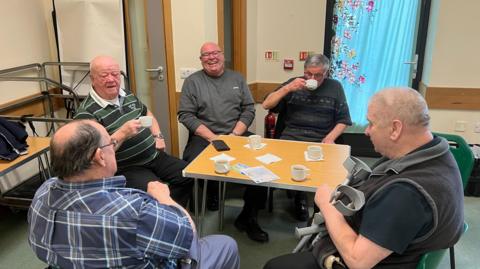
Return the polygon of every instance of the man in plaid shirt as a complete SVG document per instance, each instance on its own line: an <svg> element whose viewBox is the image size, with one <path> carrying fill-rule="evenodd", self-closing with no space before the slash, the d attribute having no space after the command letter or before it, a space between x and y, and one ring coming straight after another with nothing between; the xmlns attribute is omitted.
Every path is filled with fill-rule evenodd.
<svg viewBox="0 0 480 269"><path fill-rule="evenodd" d="M117 142L111 138L103 126L91 120L82 120L68 123L56 132L51 142L51 150L52 166L57 177L49 179L37 191L28 213L29 231L29 243L38 257L47 263L61 268L227 268L239 268L239 257L236 243L232 238L222 235L213 235L202 238L197 238L194 224L186 210L178 205L171 197L167 185L155 181L148 184L147 193L142 191L125 187L125 177L114 175L117 169L114 149Z"/></svg>

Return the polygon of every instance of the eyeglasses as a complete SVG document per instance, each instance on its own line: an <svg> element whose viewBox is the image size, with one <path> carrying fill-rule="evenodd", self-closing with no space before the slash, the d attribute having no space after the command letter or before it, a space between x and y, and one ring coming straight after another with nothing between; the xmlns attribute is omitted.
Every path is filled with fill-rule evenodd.
<svg viewBox="0 0 480 269"><path fill-rule="evenodd" d="M109 72L102 72L98 74L99 77L103 79L105 79L110 75L115 78L118 78L120 75L121 74L120 71L113 71Z"/></svg>
<svg viewBox="0 0 480 269"><path fill-rule="evenodd" d="M111 142L105 145L99 146L98 148L100 149L113 145L115 148L118 143L119 142L115 139L111 139Z"/></svg>
<svg viewBox="0 0 480 269"><path fill-rule="evenodd" d="M107 144L103 145L97 147L97 149L102 149L112 145L114 146L114 148L117 146L118 142L116 139L111 139L111 142ZM92 155L90 159L90 160L94 158L96 151L96 149L92 154Z"/></svg>
<svg viewBox="0 0 480 269"><path fill-rule="evenodd" d="M324 73L319 73L313 74L309 72L304 72L304 76L308 79L314 78L315 79L321 79L325 77L326 76L326 72Z"/></svg>
<svg viewBox="0 0 480 269"><path fill-rule="evenodd" d="M216 50L218 51L205 52L201 53L200 57L205 58L211 57L209 56L217 57L223 53L224 52L220 51Z"/></svg>

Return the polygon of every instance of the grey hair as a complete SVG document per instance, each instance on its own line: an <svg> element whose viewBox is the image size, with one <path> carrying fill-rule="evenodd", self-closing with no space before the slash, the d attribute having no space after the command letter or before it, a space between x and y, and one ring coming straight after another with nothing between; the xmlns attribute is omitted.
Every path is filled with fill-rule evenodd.
<svg viewBox="0 0 480 269"><path fill-rule="evenodd" d="M74 134L68 141L56 141L59 139L52 139L51 144L51 163L54 174L60 178L66 178L78 175L91 166L91 159L94 153L100 145L102 138L100 132L86 120L76 121L77 125Z"/></svg>
<svg viewBox="0 0 480 269"><path fill-rule="evenodd" d="M377 92L371 99L370 103L377 105L380 109L380 113L382 113L382 117L383 122L398 119L409 126L420 127L428 127L430 122L430 118L427 103L421 94L417 91L411 88L403 87L405 88L390 88Z"/></svg>
<svg viewBox="0 0 480 269"><path fill-rule="evenodd" d="M324 71L328 71L330 66L330 62L328 58L322 54L315 54L308 56L304 64L304 68L310 67L313 66L319 66L323 67Z"/></svg>

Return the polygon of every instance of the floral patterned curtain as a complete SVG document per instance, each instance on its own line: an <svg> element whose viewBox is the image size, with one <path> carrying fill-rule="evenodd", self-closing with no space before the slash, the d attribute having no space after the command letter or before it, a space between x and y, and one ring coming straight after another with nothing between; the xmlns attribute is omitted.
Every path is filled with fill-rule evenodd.
<svg viewBox="0 0 480 269"><path fill-rule="evenodd" d="M366 115L369 98L376 92L388 86L410 86L411 65L404 63L412 61L414 55L417 15L420 0L336 0L332 26L333 25L335 35L332 40L331 69L331 77L340 81L344 87L350 109L350 113L355 126L361 130L367 124Z"/></svg>

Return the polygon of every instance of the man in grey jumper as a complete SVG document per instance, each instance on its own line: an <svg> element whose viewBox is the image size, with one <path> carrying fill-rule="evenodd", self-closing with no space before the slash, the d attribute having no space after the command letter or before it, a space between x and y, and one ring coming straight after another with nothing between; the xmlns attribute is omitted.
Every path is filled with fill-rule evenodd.
<svg viewBox="0 0 480 269"><path fill-rule="evenodd" d="M254 102L249 89L242 75L231 70L225 69L223 52L217 44L208 42L202 45L200 52L200 60L204 69L194 73L186 79L183 85L178 116L179 120L189 131L189 138L184 151L183 160L190 162L213 140L220 134L243 135L252 134L247 131L255 116ZM257 212L264 207L266 199L266 188L248 185L244 195L244 208L235 222L235 226L241 230L245 230L250 238L255 241L264 242L268 241L268 234L262 230L257 221ZM212 184L208 189L207 206L208 210L218 210L218 185Z"/></svg>

